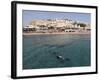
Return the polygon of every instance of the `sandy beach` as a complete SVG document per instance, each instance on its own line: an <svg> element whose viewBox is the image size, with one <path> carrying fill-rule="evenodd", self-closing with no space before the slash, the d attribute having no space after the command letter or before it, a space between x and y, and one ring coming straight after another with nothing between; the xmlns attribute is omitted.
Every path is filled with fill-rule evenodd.
<svg viewBox="0 0 100 80"><path fill-rule="evenodd" d="M36 32L32 33L33 32L27 33L23 33L23 35L42 35L55 34L90 34L92 32L89 31L87 32L59 32L47 33L34 33Z"/></svg>

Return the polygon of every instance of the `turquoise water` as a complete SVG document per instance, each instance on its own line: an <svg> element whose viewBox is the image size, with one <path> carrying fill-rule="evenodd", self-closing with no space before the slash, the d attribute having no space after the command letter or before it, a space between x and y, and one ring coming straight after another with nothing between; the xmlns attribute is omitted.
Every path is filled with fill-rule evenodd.
<svg viewBox="0 0 100 80"><path fill-rule="evenodd" d="M49 35L29 35L31 36L27 35L28 36L24 35L23 38L23 69L31 69L48 68L52 68L69 67L74 67L89 66L91 65L90 58L91 54L90 53L91 49L90 51L90 35L85 34L75 35L77 34L72 35L64 34L57 35L59 34L53 34ZM63 60L58 58L57 56L61 56L65 59Z"/></svg>

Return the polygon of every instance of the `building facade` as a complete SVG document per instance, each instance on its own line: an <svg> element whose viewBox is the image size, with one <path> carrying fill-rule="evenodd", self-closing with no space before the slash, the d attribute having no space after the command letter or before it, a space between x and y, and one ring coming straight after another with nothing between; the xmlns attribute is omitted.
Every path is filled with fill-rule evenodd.
<svg viewBox="0 0 100 80"><path fill-rule="evenodd" d="M38 31L42 32L40 31L45 32L50 32L48 31L55 32L60 32L65 31L66 32L70 31L75 32L76 31L89 30L87 31L91 30L90 24L82 23L78 23L78 22L67 19L43 19L39 20L32 20L28 25L23 28L24 31L29 32L27 31L32 32L30 31L36 32L40 32Z"/></svg>

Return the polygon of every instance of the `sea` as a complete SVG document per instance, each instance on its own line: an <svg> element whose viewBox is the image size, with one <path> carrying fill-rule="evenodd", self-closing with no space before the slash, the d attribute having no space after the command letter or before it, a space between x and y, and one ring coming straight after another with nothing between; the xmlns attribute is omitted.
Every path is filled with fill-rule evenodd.
<svg viewBox="0 0 100 80"><path fill-rule="evenodd" d="M54 68L71 67L79 67L90 66L91 64L91 39L90 34L45 34L43 35L23 35L23 54L22 58L23 64L23 69L37 69L50 68Z"/></svg>

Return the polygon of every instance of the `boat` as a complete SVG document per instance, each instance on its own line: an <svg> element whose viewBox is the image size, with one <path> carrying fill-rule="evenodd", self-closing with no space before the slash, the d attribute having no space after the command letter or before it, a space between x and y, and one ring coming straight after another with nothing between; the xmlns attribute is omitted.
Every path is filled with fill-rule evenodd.
<svg viewBox="0 0 100 80"><path fill-rule="evenodd" d="M70 59L69 58L65 58L62 56L56 56L57 58L64 61L65 60L69 61Z"/></svg>
<svg viewBox="0 0 100 80"><path fill-rule="evenodd" d="M62 56L55 56L59 59L64 60L64 57Z"/></svg>
<svg viewBox="0 0 100 80"><path fill-rule="evenodd" d="M53 52L54 55L55 53L56 58L58 58L60 60L65 61L65 60L69 61L71 59L67 58L62 57L64 56L59 55L58 56L56 52Z"/></svg>

